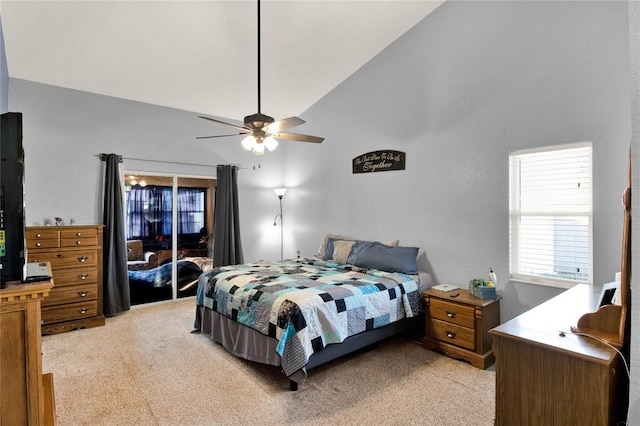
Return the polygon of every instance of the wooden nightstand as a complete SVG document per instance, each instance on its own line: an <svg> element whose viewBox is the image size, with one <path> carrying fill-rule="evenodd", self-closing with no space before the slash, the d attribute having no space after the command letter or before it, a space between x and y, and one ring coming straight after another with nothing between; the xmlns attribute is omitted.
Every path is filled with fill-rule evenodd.
<svg viewBox="0 0 640 426"><path fill-rule="evenodd" d="M499 303L500 297L496 300L483 300L462 289L446 292L430 289L423 292L425 304L425 335L422 346L426 349L441 352L450 357L467 361L477 368L485 369L494 363L495 359L492 347L492 338L487 332L500 324L500 310ZM456 297L449 296L456 293L460 294Z"/></svg>

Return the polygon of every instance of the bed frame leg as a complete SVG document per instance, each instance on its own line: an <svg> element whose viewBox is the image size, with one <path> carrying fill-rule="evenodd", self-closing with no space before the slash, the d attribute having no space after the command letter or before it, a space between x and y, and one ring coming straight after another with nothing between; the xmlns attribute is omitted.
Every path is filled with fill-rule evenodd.
<svg viewBox="0 0 640 426"><path fill-rule="evenodd" d="M290 391L297 391L298 389L298 383L290 379Z"/></svg>

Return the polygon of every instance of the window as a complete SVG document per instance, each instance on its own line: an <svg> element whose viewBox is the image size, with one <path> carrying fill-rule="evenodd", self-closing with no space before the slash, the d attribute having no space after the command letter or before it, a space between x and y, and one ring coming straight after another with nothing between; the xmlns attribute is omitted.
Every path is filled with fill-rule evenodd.
<svg viewBox="0 0 640 426"><path fill-rule="evenodd" d="M590 141L549 147L510 152L510 276L511 280L558 287L569 287L577 283L592 283L592 147Z"/></svg>
<svg viewBox="0 0 640 426"><path fill-rule="evenodd" d="M127 239L144 239L153 238L159 235L170 238L172 231L172 187L148 185L144 187L132 187L127 193L126 201L128 222L127 233ZM205 203L207 188L190 188L178 187L178 235L194 234L199 238L201 229L205 227Z"/></svg>

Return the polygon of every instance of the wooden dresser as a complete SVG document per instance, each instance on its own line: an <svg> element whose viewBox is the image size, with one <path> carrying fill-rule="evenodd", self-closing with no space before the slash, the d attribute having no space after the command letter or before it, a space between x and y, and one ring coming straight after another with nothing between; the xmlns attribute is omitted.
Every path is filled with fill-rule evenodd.
<svg viewBox="0 0 640 426"><path fill-rule="evenodd" d="M74 329L101 326L105 324L103 312L103 293L102 253L103 225L79 225L77 226L39 226L26 228L27 256L29 262L46 261L51 263L55 285L50 294L42 303L42 334L54 334L69 331Z"/></svg>
<svg viewBox="0 0 640 426"><path fill-rule="evenodd" d="M496 361L496 425L609 425L624 424L628 394L628 377L621 358L615 350L591 338L570 333L570 329L583 314L593 311L598 299L599 289L581 284L489 331L493 336Z"/></svg>
<svg viewBox="0 0 640 426"><path fill-rule="evenodd" d="M486 300L478 298L466 290L459 289L451 292L445 292L433 289L422 292L426 307L425 318L425 336L423 340L423 348L441 352L450 357L464 360L478 368L485 369L494 363L491 337L488 333L490 329L500 324L500 299L494 300Z"/></svg>
<svg viewBox="0 0 640 426"><path fill-rule="evenodd" d="M41 335L40 324L40 306L43 299L53 289L53 280L31 284L9 283L6 288L0 289L0 327L1 333L0 354L0 425L29 425L38 426L55 424L55 409L52 374L42 375Z"/></svg>

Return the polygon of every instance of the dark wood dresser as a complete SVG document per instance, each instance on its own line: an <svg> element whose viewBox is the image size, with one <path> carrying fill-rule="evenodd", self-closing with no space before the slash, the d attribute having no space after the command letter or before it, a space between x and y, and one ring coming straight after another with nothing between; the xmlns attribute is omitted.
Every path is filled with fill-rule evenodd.
<svg viewBox="0 0 640 426"><path fill-rule="evenodd" d="M75 226L38 226L26 228L27 256L29 262L50 262L55 284L49 295L42 303L42 334L54 334L69 331L74 329L101 326L105 324L103 312L103 287L102 256L103 229L102 225L77 225Z"/></svg>

